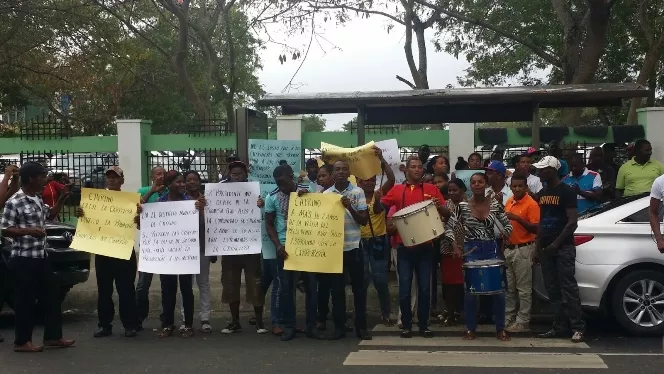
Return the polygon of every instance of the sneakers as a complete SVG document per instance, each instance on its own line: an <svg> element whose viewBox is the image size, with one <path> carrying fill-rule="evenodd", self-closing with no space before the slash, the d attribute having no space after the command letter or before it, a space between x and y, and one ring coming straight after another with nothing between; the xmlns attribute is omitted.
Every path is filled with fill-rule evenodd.
<svg viewBox="0 0 664 374"><path fill-rule="evenodd" d="M559 338L560 336L560 334L556 331L552 329L544 333L540 334L537 335L538 338L546 339Z"/></svg>
<svg viewBox="0 0 664 374"><path fill-rule="evenodd" d="M28 341L28 342L22 345L15 345L14 348L14 352L25 353L30 353L43 352L44 348L43 346L39 346L35 345L30 341Z"/></svg>
<svg viewBox="0 0 664 374"><path fill-rule="evenodd" d="M529 324L523 323L514 322L505 328L505 332L506 331L510 333L514 333L529 332L530 330Z"/></svg>
<svg viewBox="0 0 664 374"><path fill-rule="evenodd" d="M255 324L257 334L266 334L268 331L265 326L262 320L257 320Z"/></svg>
<svg viewBox="0 0 664 374"><path fill-rule="evenodd" d="M226 334L230 334L234 333L239 332L242 330L240 323L236 321L231 321L227 326L227 327L221 330L221 333Z"/></svg>
<svg viewBox="0 0 664 374"><path fill-rule="evenodd" d="M571 341L574 343L579 343L584 341L584 333L579 331L575 331L572 336Z"/></svg>
<svg viewBox="0 0 664 374"><path fill-rule="evenodd" d="M127 338L133 338L137 336L137 333L135 329L126 329L124 335Z"/></svg>
<svg viewBox="0 0 664 374"><path fill-rule="evenodd" d="M400 337L403 338L412 338L412 331L409 329L403 329L400 334Z"/></svg>
<svg viewBox="0 0 664 374"><path fill-rule="evenodd" d="M108 337L112 335L112 329L104 327L99 327L98 330L93 333L93 337L97 338Z"/></svg>
<svg viewBox="0 0 664 374"><path fill-rule="evenodd" d="M205 333L210 333L214 330L208 321L202 321L202 324L201 331Z"/></svg>
<svg viewBox="0 0 664 374"><path fill-rule="evenodd" d="M180 328L179 326L179 331L181 334L184 330L185 332L186 326L184 324L181 324Z"/></svg>
<svg viewBox="0 0 664 374"><path fill-rule="evenodd" d="M421 330L420 329L419 333L421 337L426 338L432 338L434 337L434 333L428 328L425 329Z"/></svg>

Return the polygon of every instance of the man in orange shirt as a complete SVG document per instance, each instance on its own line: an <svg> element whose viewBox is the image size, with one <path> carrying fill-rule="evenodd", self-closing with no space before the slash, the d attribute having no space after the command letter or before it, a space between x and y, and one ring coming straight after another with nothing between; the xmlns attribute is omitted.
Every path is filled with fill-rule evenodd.
<svg viewBox="0 0 664 374"><path fill-rule="evenodd" d="M535 242L540 216L540 209L538 204L528 193L527 176L520 171L514 173L509 184L514 195L507 200L505 207L506 214L512 224L513 228L504 251L505 262L507 269L506 276L507 280L505 325L508 332L521 332L529 330L530 316L532 301L532 272L533 258L535 251ZM519 306L517 311L517 302Z"/></svg>

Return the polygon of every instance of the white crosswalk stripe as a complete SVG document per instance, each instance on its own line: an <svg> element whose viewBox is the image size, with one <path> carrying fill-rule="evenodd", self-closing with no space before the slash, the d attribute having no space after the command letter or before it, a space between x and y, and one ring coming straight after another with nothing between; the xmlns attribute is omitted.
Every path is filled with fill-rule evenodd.
<svg viewBox="0 0 664 374"><path fill-rule="evenodd" d="M587 352L590 347L585 343L573 343L568 339L539 339L534 337L514 336L507 342L500 341L491 334L495 332L495 326L479 326L477 331L479 335L473 340L462 340L462 334L464 330L461 326L449 327L431 326L437 335L432 338L424 338L417 336L416 331L411 339L400 338L397 328L378 325L373 330L374 334L373 339L359 342L357 352L351 352L343 363L348 366L396 366L445 367L511 368L557 369L608 369L600 354Z"/></svg>

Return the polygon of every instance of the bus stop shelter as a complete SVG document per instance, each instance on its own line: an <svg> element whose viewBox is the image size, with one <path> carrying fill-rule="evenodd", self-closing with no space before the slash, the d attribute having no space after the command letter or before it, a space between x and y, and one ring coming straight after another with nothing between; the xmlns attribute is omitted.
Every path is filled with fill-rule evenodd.
<svg viewBox="0 0 664 374"><path fill-rule="evenodd" d="M649 91L646 86L633 83L602 83L596 84L505 87L430 89L395 91L324 93L270 94L257 101L257 105L262 107L273 106L281 107L281 115L357 113L358 144L365 144L365 125L392 125L495 122L505 122L530 121L532 125L532 145L536 148L540 147L539 129L541 124L539 113L539 108L590 107L621 106L623 100L649 96Z"/></svg>

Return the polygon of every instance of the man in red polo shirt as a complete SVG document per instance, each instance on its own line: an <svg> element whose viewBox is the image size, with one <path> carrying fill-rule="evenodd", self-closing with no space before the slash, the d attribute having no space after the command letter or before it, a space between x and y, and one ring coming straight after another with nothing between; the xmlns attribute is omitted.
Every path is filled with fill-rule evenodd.
<svg viewBox="0 0 664 374"><path fill-rule="evenodd" d="M425 243L411 247L406 247L398 234L397 238L397 269L399 280L399 299L403 328L401 338L410 338L412 326L411 291L414 269L417 273L418 303L417 308L419 331L421 336L428 338L433 337L433 333L428 327L430 304L430 280L432 269L432 263L434 247L432 242ZM422 161L416 157L410 157L406 165L406 183L394 186L380 201L388 208L395 206L397 211L405 207L427 200L433 200L442 216L449 217L449 210L443 207L444 199L441 193L433 184L421 182L424 171Z"/></svg>

